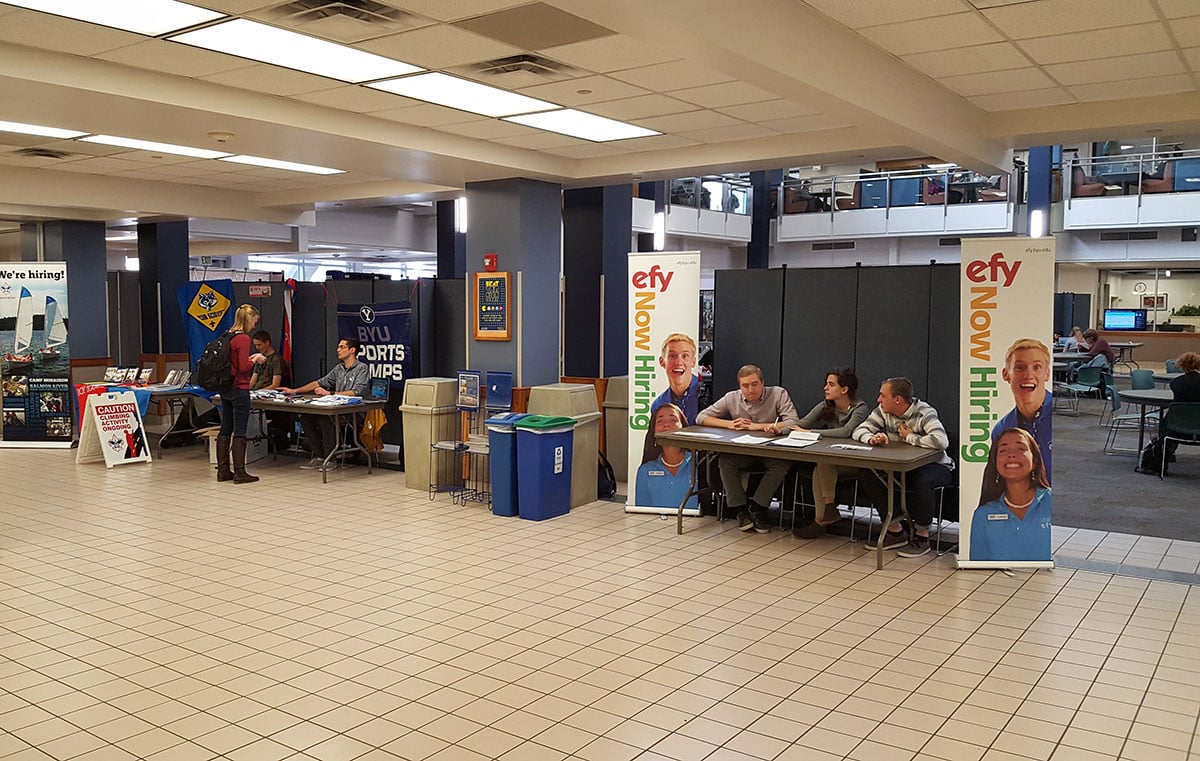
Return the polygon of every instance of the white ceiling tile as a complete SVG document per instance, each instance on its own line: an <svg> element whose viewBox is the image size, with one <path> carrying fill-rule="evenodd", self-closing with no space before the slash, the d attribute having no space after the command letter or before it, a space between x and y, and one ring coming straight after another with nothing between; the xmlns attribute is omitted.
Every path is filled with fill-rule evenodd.
<svg viewBox="0 0 1200 761"><path fill-rule="evenodd" d="M623 146L618 141L606 143L589 143L585 145L547 149L546 152L570 158L581 159L607 157L627 154L632 151L628 148Z"/></svg>
<svg viewBox="0 0 1200 761"><path fill-rule="evenodd" d="M777 131L761 125L746 124L726 127L718 127L681 133L681 136L693 139L703 143L713 143L726 142L734 140L744 140L779 134Z"/></svg>
<svg viewBox="0 0 1200 761"><path fill-rule="evenodd" d="M43 139L42 147L74 154L78 154L94 156L103 156L116 155L123 152L128 152L127 148L105 145L97 143L91 143L74 140L48 140Z"/></svg>
<svg viewBox="0 0 1200 761"><path fill-rule="evenodd" d="M346 85L329 89L306 93L294 96L297 100L358 113L369 113L397 107L403 104L397 102L397 95L360 86Z"/></svg>
<svg viewBox="0 0 1200 761"><path fill-rule="evenodd" d="M402 5L404 9L445 22L456 21L488 14L528 4L530 0L405 0L394 4Z"/></svg>
<svg viewBox="0 0 1200 761"><path fill-rule="evenodd" d="M973 104L986 111L993 112L1051 106L1076 102L1075 98L1062 88L1057 87L1043 89L983 95L975 96L968 98Z"/></svg>
<svg viewBox="0 0 1200 761"><path fill-rule="evenodd" d="M1084 102L1123 99L1194 91L1195 86L1190 75L1183 74L1092 84L1070 86L1070 90L1079 100Z"/></svg>
<svg viewBox="0 0 1200 761"><path fill-rule="evenodd" d="M622 145L637 151L658 150L670 149L695 145L700 145L699 141L677 135L656 135L622 141Z"/></svg>
<svg viewBox="0 0 1200 761"><path fill-rule="evenodd" d="M762 125L781 133L788 134L835 129L840 129L852 127L845 119L826 114L815 114L815 115L773 120L762 122Z"/></svg>
<svg viewBox="0 0 1200 761"><path fill-rule="evenodd" d="M673 55L661 46L649 45L642 40L622 35L614 35L600 38L547 48L538 52L552 59L587 70L602 73L664 63L678 59L678 55Z"/></svg>
<svg viewBox="0 0 1200 761"><path fill-rule="evenodd" d="M422 104L417 106L372 112L371 116L424 127L438 127L449 124L461 123L478 120L478 115L454 109L432 104Z"/></svg>
<svg viewBox="0 0 1200 761"><path fill-rule="evenodd" d="M478 119L480 120L458 124L446 125L438 129L442 131L469 137L489 140L504 137L514 137L539 133L539 130L499 119Z"/></svg>
<svg viewBox="0 0 1200 761"><path fill-rule="evenodd" d="M1131 56L1107 57L1099 60L1057 64L1045 67L1045 71L1060 83L1066 86L1126 80L1182 73L1186 69L1175 50L1162 52L1141 54Z"/></svg>
<svg viewBox="0 0 1200 761"><path fill-rule="evenodd" d="M107 157L89 157L68 161L62 161L55 165L56 168L66 171L73 171L97 174L106 174L119 171L135 171L145 168L136 162Z"/></svg>
<svg viewBox="0 0 1200 761"><path fill-rule="evenodd" d="M1039 69L1030 67L1020 69L986 72L943 78L937 81L962 96L970 96L1035 89L1044 89L1054 86L1055 82Z"/></svg>
<svg viewBox="0 0 1200 761"><path fill-rule="evenodd" d="M731 77L687 61L674 61L672 62L614 72L609 75L615 78L657 92L691 87L695 87L731 81Z"/></svg>
<svg viewBox="0 0 1200 761"><path fill-rule="evenodd" d="M325 90L336 84L336 80L266 64L253 64L246 67L204 76L199 78L207 81L259 92L286 96L301 93Z"/></svg>
<svg viewBox="0 0 1200 761"><path fill-rule="evenodd" d="M964 12L972 9L961 0L906 0L899 2L884 0L803 0L809 5L838 22L853 29Z"/></svg>
<svg viewBox="0 0 1200 761"><path fill-rule="evenodd" d="M697 110L689 112L642 119L637 120L637 124L663 133L680 133L686 131L730 126L743 125L744 122L714 111Z"/></svg>
<svg viewBox="0 0 1200 761"><path fill-rule="evenodd" d="M614 119L636 119L667 114L678 113L694 110L694 105L660 94L652 94L638 97L593 104L589 106L588 111Z"/></svg>
<svg viewBox="0 0 1200 761"><path fill-rule="evenodd" d="M457 66L516 55L523 52L517 48L459 28L443 24L418 29L359 43L356 47L421 67L433 69L447 69Z"/></svg>
<svg viewBox="0 0 1200 761"><path fill-rule="evenodd" d="M1148 0L1040 0L1033 2L987 9L982 13L1003 32L1013 39L1023 39L1044 35L1048 30L1061 34L1110 27L1123 27L1157 20L1157 15Z"/></svg>
<svg viewBox="0 0 1200 761"><path fill-rule="evenodd" d="M1029 61L1016 46L1008 42L999 42L983 45L920 53L904 57L904 61L923 73L934 78L1024 67L1029 65Z"/></svg>
<svg viewBox="0 0 1200 761"><path fill-rule="evenodd" d="M1003 37L975 13L963 13L916 21L864 28L859 33L883 49L901 57L923 52L972 46L1001 41Z"/></svg>
<svg viewBox="0 0 1200 761"><path fill-rule="evenodd" d="M758 123L789 118L809 116L816 114L818 110L784 99L777 99L768 101L730 106L716 109L720 112L738 119L754 123Z"/></svg>
<svg viewBox="0 0 1200 761"><path fill-rule="evenodd" d="M498 138L494 139L493 142L520 148L538 150L590 144L589 141L549 132L538 130L531 134L522 136Z"/></svg>
<svg viewBox="0 0 1200 761"><path fill-rule="evenodd" d="M144 170L150 167L170 167L191 164L197 160L193 157L189 157L149 151L123 149L120 153L112 155L115 159L140 163L139 169ZM207 147L202 144L194 147Z"/></svg>
<svg viewBox="0 0 1200 761"><path fill-rule="evenodd" d="M1167 50L1173 47L1162 23L1157 22L1056 35L1021 40L1018 44L1038 64L1051 64L1099 59L1116 56Z"/></svg>
<svg viewBox="0 0 1200 761"><path fill-rule="evenodd" d="M35 11L19 11L5 16L0 28L0 40L26 45L33 43L39 48L87 56L125 46L147 39L142 35Z"/></svg>
<svg viewBox="0 0 1200 761"><path fill-rule="evenodd" d="M669 92L670 96L708 108L714 108L766 101L776 100L778 95L742 82L727 82L718 84L680 90L674 89Z"/></svg>
<svg viewBox="0 0 1200 761"><path fill-rule="evenodd" d="M241 68L246 65L246 60L186 45L155 39L146 39L135 44L98 54L96 58L144 69L155 70L186 77L201 77L209 74Z"/></svg>
<svg viewBox="0 0 1200 761"><path fill-rule="evenodd" d="M601 75L597 75L520 89L520 94L566 106L574 107L594 103L638 96L648 94L645 89ZM588 92L580 93L581 89Z"/></svg>

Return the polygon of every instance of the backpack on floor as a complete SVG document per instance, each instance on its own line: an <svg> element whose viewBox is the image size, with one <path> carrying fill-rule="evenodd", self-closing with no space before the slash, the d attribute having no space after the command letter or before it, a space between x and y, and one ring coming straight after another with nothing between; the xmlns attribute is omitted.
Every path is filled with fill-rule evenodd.
<svg viewBox="0 0 1200 761"><path fill-rule="evenodd" d="M612 497L616 494L617 488L615 476L615 472L611 464L602 452L598 452L598 499L608 499Z"/></svg>
<svg viewBox="0 0 1200 761"><path fill-rule="evenodd" d="M1140 454L1136 471L1140 473L1156 475L1168 473L1164 461L1165 454L1163 444L1159 439L1155 438L1145 445Z"/></svg>
<svg viewBox="0 0 1200 761"><path fill-rule="evenodd" d="M232 390L234 384L231 359L231 342L234 332L227 332L212 340L204 349L197 361L196 383L204 389L216 393L226 393Z"/></svg>

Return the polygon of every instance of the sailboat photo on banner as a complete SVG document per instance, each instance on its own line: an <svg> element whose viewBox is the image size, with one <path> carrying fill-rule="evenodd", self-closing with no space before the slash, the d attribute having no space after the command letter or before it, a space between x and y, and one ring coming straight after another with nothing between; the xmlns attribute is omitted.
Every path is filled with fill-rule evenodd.
<svg viewBox="0 0 1200 761"><path fill-rule="evenodd" d="M44 329L45 334L44 345L38 352L38 362L43 363L56 361L62 356L62 347L67 343L67 336L66 323L59 309L57 300L51 296L46 296L46 303Z"/></svg>
<svg viewBox="0 0 1200 761"><path fill-rule="evenodd" d="M13 348L11 352L5 354L3 358L5 374L14 374L26 371L31 368L34 358L31 349L33 326L33 298L31 292L22 285L17 306Z"/></svg>

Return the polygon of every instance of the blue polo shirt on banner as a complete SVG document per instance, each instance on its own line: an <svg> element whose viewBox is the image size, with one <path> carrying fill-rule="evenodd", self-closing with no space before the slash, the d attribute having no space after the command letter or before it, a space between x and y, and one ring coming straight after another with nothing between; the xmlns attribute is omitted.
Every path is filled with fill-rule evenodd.
<svg viewBox="0 0 1200 761"><path fill-rule="evenodd" d="M1039 487L1036 491L1034 500L1023 519L1018 519L999 498L976 508L972 518L969 557L970 561L1046 561L1051 559L1051 490Z"/></svg>
<svg viewBox="0 0 1200 761"><path fill-rule="evenodd" d="M638 470L635 484L637 505L649 507L668 507L677 508L690 487L691 481L691 452L686 452L682 463L674 476L658 459L643 463ZM698 508L698 497L693 493L684 508L694 509Z"/></svg>
<svg viewBox="0 0 1200 761"><path fill-rule="evenodd" d="M992 439L993 443L997 440L1002 432L1010 428L1020 428L1030 433L1038 445L1046 472L1047 482L1052 484L1052 419L1053 397L1050 391L1046 390L1043 405L1033 419L1026 419L1020 416L1019 410L1015 407L1007 414L997 422L992 431Z"/></svg>
<svg viewBox="0 0 1200 761"><path fill-rule="evenodd" d="M694 374L687 390L682 397L675 397L669 387L651 403L651 417L664 403L672 403L679 407L684 413L688 426L695 425L696 417L699 411L698 404L700 381ZM639 495L638 502L642 502Z"/></svg>

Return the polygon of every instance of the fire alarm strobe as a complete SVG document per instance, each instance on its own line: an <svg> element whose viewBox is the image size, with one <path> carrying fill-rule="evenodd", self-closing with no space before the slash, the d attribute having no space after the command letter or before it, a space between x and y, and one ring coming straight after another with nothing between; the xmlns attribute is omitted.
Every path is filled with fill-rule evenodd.
<svg viewBox="0 0 1200 761"><path fill-rule="evenodd" d="M498 255L495 253L486 253L483 257L483 264L485 272L493 272L497 271L498 265Z"/></svg>

